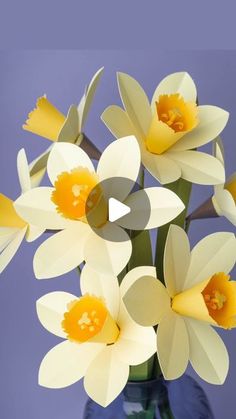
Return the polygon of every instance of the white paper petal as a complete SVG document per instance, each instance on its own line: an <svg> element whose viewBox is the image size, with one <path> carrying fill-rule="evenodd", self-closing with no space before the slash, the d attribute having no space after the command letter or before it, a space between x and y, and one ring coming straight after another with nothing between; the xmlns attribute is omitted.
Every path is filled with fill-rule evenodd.
<svg viewBox="0 0 236 419"><path fill-rule="evenodd" d="M182 137L170 150L180 151L193 149L202 146L206 144L217 137L222 131L227 123L229 117L229 113L222 109L215 106L204 105L198 107L198 116L199 122L197 126L191 131Z"/></svg>
<svg viewBox="0 0 236 419"><path fill-rule="evenodd" d="M220 137L221 136L218 136L213 143L213 154L223 165L224 163L224 150L223 143Z"/></svg>
<svg viewBox="0 0 236 419"><path fill-rule="evenodd" d="M104 66L96 72L91 80L87 89L78 107L78 110L80 118L80 131L82 131L89 112L91 105L93 101L96 90L99 82L104 70Z"/></svg>
<svg viewBox="0 0 236 419"><path fill-rule="evenodd" d="M108 198L111 196L121 201L126 198L133 186L133 184L137 179L139 173L141 160L139 146L135 137L133 136L128 136L112 142L104 151L98 163L97 171L100 181L111 178L109 184L106 184L105 193ZM118 178L118 188L117 183L116 177L121 178L126 178L131 180L131 182L125 182L120 188L120 181Z"/></svg>
<svg viewBox="0 0 236 419"><path fill-rule="evenodd" d="M35 254L33 262L34 270L36 278L41 279L50 278L65 274L75 268L83 262L84 258L84 245L88 235L89 227L85 224L78 222L76 227L69 228L58 233L52 236L40 245Z"/></svg>
<svg viewBox="0 0 236 419"><path fill-rule="evenodd" d="M89 157L81 148L76 145L62 142L54 144L49 156L47 166L48 175L50 180L53 185L58 177L62 172L69 172L74 169L79 167L83 167L88 168L89 172L94 172L94 167L92 162Z"/></svg>
<svg viewBox="0 0 236 419"><path fill-rule="evenodd" d="M166 155L174 161L180 166L182 173L182 178L194 183L198 184L209 185L213 185L217 184L224 183L225 179L225 172L224 167L219 160L212 156L205 153L200 152L196 151L183 151L179 152L167 152Z"/></svg>
<svg viewBox="0 0 236 419"><path fill-rule="evenodd" d="M66 338L66 334L62 328L62 322L64 318L64 314L68 309L68 304L78 298L72 294L66 292L59 291L55 292L52 292L45 295L38 299L36 303L36 307L37 313L39 320L45 329L57 336L64 338Z"/></svg>
<svg viewBox="0 0 236 419"><path fill-rule="evenodd" d="M187 331L185 323L183 319L170 310L168 314L159 325L157 331L157 350L160 366L163 373L165 379L170 380L175 379L181 376L186 370L189 358L189 340Z"/></svg>
<svg viewBox="0 0 236 419"><path fill-rule="evenodd" d="M214 207L216 211L219 216L225 216L235 227L236 225L236 205L233 197L229 191L224 189L221 189L217 190L212 198L212 200Z"/></svg>
<svg viewBox="0 0 236 419"><path fill-rule="evenodd" d="M148 188L135 192L128 196L124 203L131 209L130 213L117 220L117 222L120 226L134 230L149 229L155 228L165 224L173 219L183 211L184 207L183 203L176 194L168 189L157 187L151 187L153 188ZM144 228L143 224L144 218L148 220Z"/></svg>
<svg viewBox="0 0 236 419"><path fill-rule="evenodd" d="M120 290L121 298L125 295L128 290L133 284L136 280L144 276L149 276L156 277L156 268L153 266L139 266L129 271L125 276L122 281L120 285Z"/></svg>
<svg viewBox="0 0 236 419"><path fill-rule="evenodd" d="M20 230L19 228L7 227L0 227L0 252L10 243Z"/></svg>
<svg viewBox="0 0 236 419"><path fill-rule="evenodd" d="M2 273L4 269L5 269L12 259L16 253L22 242L25 236L27 227L25 227L18 232L10 242L4 249L0 255L0 273Z"/></svg>
<svg viewBox="0 0 236 419"><path fill-rule="evenodd" d="M44 233L45 229L43 229L37 226L29 225L28 226L26 234L26 240L27 242L31 242L35 240L41 236Z"/></svg>
<svg viewBox="0 0 236 419"><path fill-rule="evenodd" d="M104 122L107 127L116 138L119 138L135 134L135 129L125 110L124 110L120 107L116 105L112 105L107 108L104 111L101 116L102 121Z"/></svg>
<svg viewBox="0 0 236 419"><path fill-rule="evenodd" d="M68 112L66 119L59 133L57 141L60 142L75 143L76 140L79 134L79 117L77 108L75 105L71 105Z"/></svg>
<svg viewBox="0 0 236 419"><path fill-rule="evenodd" d="M77 344L65 341L52 348L45 356L40 366L39 373L39 385L49 388L63 388L69 386L82 378L85 374L89 366L98 353L103 349L104 345L96 343L89 343Z"/></svg>
<svg viewBox="0 0 236 419"><path fill-rule="evenodd" d="M87 293L100 297L104 298L107 307L111 315L115 319L117 319L120 303L120 293L118 280L116 276L112 275L108 275L102 274L93 269L87 264L86 264L82 270L80 278L80 286L82 294L83 295Z"/></svg>
<svg viewBox="0 0 236 419"><path fill-rule="evenodd" d="M31 183L31 187L34 188L38 186L41 182L46 171L47 162L49 154L53 146L53 144L51 144L45 151L34 160L30 163L29 167L30 171Z"/></svg>
<svg viewBox="0 0 236 419"><path fill-rule="evenodd" d="M124 303L129 314L135 322L142 326L153 326L160 323L163 317L169 309L171 304L170 298L164 285L160 281L155 278L151 276L142 276L129 288L123 298Z"/></svg>
<svg viewBox="0 0 236 419"><path fill-rule="evenodd" d="M195 84L193 80L190 75L186 72L177 72L167 76L160 82L155 91L152 100L152 107L153 113L156 109L155 102L158 101L159 96L165 94L169 95L170 94L179 93L183 97L185 101L196 102L197 97L197 93Z"/></svg>
<svg viewBox="0 0 236 419"><path fill-rule="evenodd" d="M223 384L227 375L229 366L229 359L226 347L220 337L211 326L192 319L187 319L186 324L189 336L190 348L190 361L194 369L199 376L206 381L213 384Z"/></svg>
<svg viewBox="0 0 236 419"><path fill-rule="evenodd" d="M30 189L31 189L31 183L29 169L28 163L25 151L23 148L18 152L17 159L17 168L19 180L22 192L23 193Z"/></svg>
<svg viewBox="0 0 236 419"><path fill-rule="evenodd" d="M108 406L120 393L127 383L129 374L129 366L121 361L117 356L113 349L113 345L111 345L104 348L104 349L93 361L90 365L85 375L84 384L85 389L90 398L91 398L97 403L104 407Z"/></svg>
<svg viewBox="0 0 236 419"><path fill-rule="evenodd" d="M218 232L207 236L198 243L191 252L191 257L190 264L184 287L185 290L200 282L206 280L216 273L221 272L229 273L235 264L236 258L236 239L234 233L224 232Z"/></svg>
<svg viewBox="0 0 236 419"><path fill-rule="evenodd" d="M162 184L167 184L173 182L181 177L181 170L179 166L166 155L158 155L151 153L142 147L142 163L154 178L158 180Z"/></svg>
<svg viewBox="0 0 236 419"><path fill-rule="evenodd" d="M156 333L152 327L143 327L136 324L130 317L127 312L127 311L122 303L121 307L118 320L118 324L120 328L120 334L118 339L114 345L114 350L119 358L124 362L130 365L137 365L142 363L149 359L156 351Z"/></svg>
<svg viewBox="0 0 236 419"><path fill-rule="evenodd" d="M104 238L92 233L86 241L84 251L85 261L95 270L101 273L106 274L111 274L118 275L126 265L130 258L132 251L132 245L128 235L124 230L112 223L107 223L103 228L105 232ZM107 237L115 237L117 241L111 241L107 240Z"/></svg>
<svg viewBox="0 0 236 419"><path fill-rule="evenodd" d="M137 81L133 78L127 74L118 72L117 77L120 94L123 104L133 124L138 131L141 138L145 139L146 136L151 123L152 116L149 101L146 94L143 89Z"/></svg>
<svg viewBox="0 0 236 419"><path fill-rule="evenodd" d="M165 283L169 293L171 297L181 292L183 288L190 261L190 246L187 234L185 232L183 229L175 225L171 225L169 229L166 241L164 255L164 273Z"/></svg>
<svg viewBox="0 0 236 419"><path fill-rule="evenodd" d="M51 200L52 193L54 189L50 187L37 187L39 188L34 188L28 191L22 195L14 202L14 206L18 214L26 221L30 224L40 227L44 229L61 229L75 225L76 221L65 218L58 213L57 213L55 204Z"/></svg>

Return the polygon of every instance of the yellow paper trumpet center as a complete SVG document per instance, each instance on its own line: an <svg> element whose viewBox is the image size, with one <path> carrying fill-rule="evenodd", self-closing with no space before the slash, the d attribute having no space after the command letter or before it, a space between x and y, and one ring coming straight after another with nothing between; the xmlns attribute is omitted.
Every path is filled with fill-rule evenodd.
<svg viewBox="0 0 236 419"><path fill-rule="evenodd" d="M74 169L70 172L64 172L59 175L54 185L55 189L52 194L51 199L56 206L58 212L66 218L77 220L85 216L87 210L94 208L100 197L101 193L98 183L98 176L94 173L92 173L86 168L79 167ZM89 198L87 203L88 196Z"/></svg>
<svg viewBox="0 0 236 419"><path fill-rule="evenodd" d="M189 102L185 102L183 98L177 92L176 94L166 95L161 95L156 103L156 107L158 116L158 119L166 124L170 127L176 132L190 131L196 126L197 122L197 107L195 103Z"/></svg>
<svg viewBox="0 0 236 419"><path fill-rule="evenodd" d="M62 327L66 334L69 340L79 343L82 343L88 341L101 342L109 344L114 343L118 336L119 330L115 322L110 315L103 300L97 297L87 294L82 297L70 303L68 307L68 311L64 313L64 319L62 323Z"/></svg>
<svg viewBox="0 0 236 419"><path fill-rule="evenodd" d="M145 144L148 151L154 154L162 154L168 150L188 132L195 128L198 122L197 115L197 107L195 103L191 102L185 102L178 92L177 94L164 95L160 95L156 104L156 112L154 115L145 140Z"/></svg>
<svg viewBox="0 0 236 419"><path fill-rule="evenodd" d="M224 273L218 273L213 275L207 285L202 292L203 297L210 316L215 320L217 324L221 326L226 328L230 328L234 326L236 314L236 287L234 281L230 281L230 277Z"/></svg>
<svg viewBox="0 0 236 419"><path fill-rule="evenodd" d="M236 204L236 174L234 174L228 181L225 185L225 189L227 189L231 194Z"/></svg>
<svg viewBox="0 0 236 419"><path fill-rule="evenodd" d="M23 129L31 132L35 134L46 138L52 141L57 141L60 132L66 119L66 117L48 100L46 96L41 96L43 97L38 98L36 106L34 110L29 113L28 118L26 122L23 126Z"/></svg>

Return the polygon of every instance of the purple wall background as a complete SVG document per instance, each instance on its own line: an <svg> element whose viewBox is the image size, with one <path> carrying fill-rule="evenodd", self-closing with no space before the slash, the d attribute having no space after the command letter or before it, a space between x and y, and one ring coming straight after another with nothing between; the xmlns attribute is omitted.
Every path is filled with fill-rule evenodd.
<svg viewBox="0 0 236 419"><path fill-rule="evenodd" d="M0 132L1 136L0 173L0 191L15 199L19 192L16 170L16 156L19 149L23 146L31 160L48 146L47 141L23 131L21 127L29 110L33 109L37 96L47 93L49 99L65 113L71 103L77 103L83 92L84 86L99 67L105 65L105 72L86 125L86 133L102 150L109 143L112 137L99 118L105 107L114 103L120 103L115 76L117 70L127 72L139 80L150 96L160 79L170 72L187 70L194 79L198 87L200 104L215 104L228 110L231 114L230 121L223 134L226 154L227 174L235 170L236 160L235 134L236 130L235 106L236 100L236 51L179 51L159 52L155 50L123 51L101 50L73 51L31 51L5 52L0 54ZM0 419L67 419L81 419L87 397L80 382L66 389L52 391L37 386L37 373L40 362L46 352L53 346L58 343L59 339L50 334L39 324L35 312L35 300L45 293L57 290L64 290L74 293L79 293L79 277L74 272L56 279L37 281L34 277L32 266L32 259L41 239L37 243L23 245L14 259L1 276L0 285L0 314L2 335L0 346ZM190 370L191 374L199 381L206 391L217 419L224 417L231 419L235 418L235 384L236 380L235 331L227 332L221 332L229 351L231 362L229 375L224 385L220 387L205 384ZM234 231L233 225L222 218L193 222L190 229L190 237L193 244L206 235L216 231ZM194 208L211 194L213 188L194 186L190 208ZM154 181L149 177L148 181Z"/></svg>

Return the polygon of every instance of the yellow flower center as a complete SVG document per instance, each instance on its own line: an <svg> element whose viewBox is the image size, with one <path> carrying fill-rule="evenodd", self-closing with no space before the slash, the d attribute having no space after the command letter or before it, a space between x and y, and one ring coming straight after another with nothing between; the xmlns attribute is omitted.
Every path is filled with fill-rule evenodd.
<svg viewBox="0 0 236 419"><path fill-rule="evenodd" d="M203 297L210 316L217 322L217 324L226 328L230 328L235 325L236 313L236 286L235 281L230 281L230 277L224 273L218 273L213 275L207 285L202 292Z"/></svg>
<svg viewBox="0 0 236 419"><path fill-rule="evenodd" d="M236 204L236 175L234 174L228 181L225 185L225 189L227 189L231 194Z"/></svg>
<svg viewBox="0 0 236 419"><path fill-rule="evenodd" d="M166 124L170 127L176 132L186 132L192 130L197 124L197 107L195 103L189 102L185 102L183 98L178 94L165 95L161 95L158 102L156 102L156 107L157 111L158 119Z"/></svg>
<svg viewBox="0 0 236 419"><path fill-rule="evenodd" d="M189 102L185 102L178 92L177 94L164 95L160 95L157 103L156 101L156 109L157 113L154 115L145 140L145 144L148 151L154 154L161 154L168 150L188 132L195 128L198 122L197 115L197 107L195 103Z"/></svg>
<svg viewBox="0 0 236 419"><path fill-rule="evenodd" d="M87 341L100 342L108 344L114 343L117 339L119 334L119 329L114 320L113 320L102 299L87 294L82 297L70 303L68 307L68 311L64 313L64 319L62 322L62 327L66 334L69 340L79 343L82 343Z"/></svg>
<svg viewBox="0 0 236 419"><path fill-rule="evenodd" d="M94 173L90 173L88 169L79 167L79 168L74 169L70 172L64 172L59 175L55 183L55 190L53 191L51 199L57 207L57 211L66 218L77 220L85 216L87 211L88 211L94 207L98 201L101 195L101 191L98 185L98 176ZM87 200L89 196L89 200Z"/></svg>

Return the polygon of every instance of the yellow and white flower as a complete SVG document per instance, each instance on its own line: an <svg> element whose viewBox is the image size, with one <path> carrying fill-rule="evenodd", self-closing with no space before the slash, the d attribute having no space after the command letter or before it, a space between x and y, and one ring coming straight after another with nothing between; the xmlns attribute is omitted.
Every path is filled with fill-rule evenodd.
<svg viewBox="0 0 236 419"><path fill-rule="evenodd" d="M65 142L81 144L84 138L83 131L84 125L88 115L89 110L93 100L95 92L101 76L103 72L103 67L96 72L85 91L78 106L71 105L66 117L47 99L46 95L38 98L35 109L29 113L28 118L23 127L23 129L45 138L53 142ZM36 175L40 171L46 167L48 156L52 147L51 145L50 147L30 164L30 175ZM95 146L88 142L85 146L91 153L91 158L98 158L98 151Z"/></svg>
<svg viewBox="0 0 236 419"><path fill-rule="evenodd" d="M139 142L143 164L147 169L160 183L165 184L175 181L181 177L193 183L206 184L218 184L224 182L225 177L224 168L220 162L211 155L194 150L216 138L224 128L228 119L228 113L222 109L214 106L197 106L197 97L196 86L187 72L180 72L169 75L160 82L155 91L150 105L149 101L143 89L135 79L124 73L118 73L118 84L121 97L125 110L117 106L109 106L102 115L102 119L116 138L128 135L134 134Z"/></svg>
<svg viewBox="0 0 236 419"><path fill-rule="evenodd" d="M218 215L226 217L235 227L236 225L236 172L229 177L225 184L216 185L214 188L214 194L212 198L212 202L215 210ZM214 153L217 158L224 164L224 151L222 142L219 137L214 144Z"/></svg>
<svg viewBox="0 0 236 419"><path fill-rule="evenodd" d="M149 326L158 324L157 335L157 353L163 374L166 379L174 379L179 377L185 372L189 360L199 376L208 382L215 384L223 384L228 371L229 361L227 351L223 342L211 325L228 329L236 325L236 281L231 281L228 274L235 264L236 258L236 240L233 233L217 233L207 236L196 245L191 253L188 238L185 232L179 227L171 225L167 239L164 257L164 268L165 286L153 275L143 273L142 278L138 276L134 277L124 298L124 302L131 317L141 325Z"/></svg>
<svg viewBox="0 0 236 419"><path fill-rule="evenodd" d="M15 207L20 216L42 228L57 230L62 230L51 237L42 244L37 251L34 258L34 270L37 278L51 278L65 273L73 269L85 260L92 267L102 273L111 272L118 274L127 263L131 255L132 247L128 234L119 225L109 222L107 212L102 212L104 216L97 227L101 230L99 237L87 222L86 211L86 201L92 190L96 185L99 192L99 182L108 179L115 184L115 179L121 177L129 179L128 187L119 192L119 199L128 205L131 200L133 210L130 219L130 228L139 230L142 225L144 212L140 210L140 201L144 195L149 197L151 212L146 228L154 228L166 223L176 217L184 208L182 201L172 192L164 188L156 187L138 191L129 195L133 185L138 176L140 167L140 153L136 138L130 136L111 143L105 150L100 158L96 173L92 162L88 156L81 148L71 144L63 143L55 144L48 159L47 170L49 178L53 186L36 188L23 194L15 203ZM103 202L100 194L95 194L94 199L94 209L97 203ZM106 238L114 237L118 241L111 241Z"/></svg>
<svg viewBox="0 0 236 419"><path fill-rule="evenodd" d="M25 236L27 241L31 242L37 238L42 234L43 230L40 228L28 223L17 214L14 207L14 203L11 199L0 193L0 211L1 215L0 222L0 273L4 270L14 256L23 240ZM41 174L39 171L37 175L38 176L30 177L29 168L26 156L24 149L21 149L18 154L17 159L17 166L20 185L21 185L22 194L39 184L41 179Z"/></svg>
<svg viewBox="0 0 236 419"><path fill-rule="evenodd" d="M143 327L136 324L129 316L122 301L125 290L124 284L119 285L116 277L101 275L86 266L82 269L81 282L82 298L65 292L52 292L40 298L37 302L37 311L40 322L48 331L66 340L50 350L42 361L39 372L39 385L50 388L61 388L69 386L84 377L84 387L89 396L99 404L105 407L117 397L127 383L129 375L129 366L140 364L150 358L156 352L156 341L154 329L150 327Z"/></svg>

